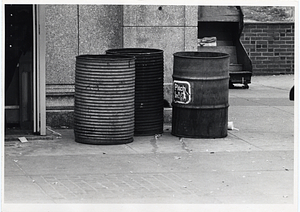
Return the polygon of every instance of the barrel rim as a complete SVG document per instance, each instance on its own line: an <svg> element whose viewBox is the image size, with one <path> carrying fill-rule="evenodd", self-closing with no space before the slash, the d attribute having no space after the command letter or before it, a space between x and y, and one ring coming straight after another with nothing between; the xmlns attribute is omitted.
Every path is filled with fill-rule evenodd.
<svg viewBox="0 0 300 212"><path fill-rule="evenodd" d="M212 52L206 51L208 52L189 51L184 51L182 52L177 52L173 54L174 56L183 58L194 59L221 59L230 57L230 55L226 53L222 52ZM214 56L196 56L196 54L201 55L216 55Z"/></svg>
<svg viewBox="0 0 300 212"><path fill-rule="evenodd" d="M116 48L114 49L110 49L106 50L106 53L110 53L114 55L132 55L150 55L158 53L163 53L163 50L159 49L151 48Z"/></svg>
<svg viewBox="0 0 300 212"><path fill-rule="evenodd" d="M104 61L117 61L122 60L126 61L135 60L135 57L128 55L114 54L110 55L106 54L81 54L83 55L78 55L77 54L76 59L83 59L91 61L97 60Z"/></svg>

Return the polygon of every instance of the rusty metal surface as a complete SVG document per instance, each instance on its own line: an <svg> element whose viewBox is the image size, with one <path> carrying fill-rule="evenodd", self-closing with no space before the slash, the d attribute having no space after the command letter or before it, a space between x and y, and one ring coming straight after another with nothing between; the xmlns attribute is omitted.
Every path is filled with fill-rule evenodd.
<svg viewBox="0 0 300 212"><path fill-rule="evenodd" d="M229 55L224 53L210 52L178 52L174 54L174 73L173 71L174 86L172 125L172 134L181 137L204 138L218 138L227 136L228 109L229 81Z"/></svg>

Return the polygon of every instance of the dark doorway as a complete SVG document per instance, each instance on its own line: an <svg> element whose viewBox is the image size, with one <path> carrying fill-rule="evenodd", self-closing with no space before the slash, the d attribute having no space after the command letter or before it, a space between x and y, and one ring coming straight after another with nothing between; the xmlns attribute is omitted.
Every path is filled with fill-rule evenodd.
<svg viewBox="0 0 300 212"><path fill-rule="evenodd" d="M6 133L9 133L11 129L32 132L33 126L33 50L33 5L5 5L5 125Z"/></svg>

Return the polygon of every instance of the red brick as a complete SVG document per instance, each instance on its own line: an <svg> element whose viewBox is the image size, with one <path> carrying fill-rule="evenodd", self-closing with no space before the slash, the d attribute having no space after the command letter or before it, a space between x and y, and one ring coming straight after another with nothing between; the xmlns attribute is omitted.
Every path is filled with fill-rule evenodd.
<svg viewBox="0 0 300 212"><path fill-rule="evenodd" d="M279 47L282 47L283 44L284 46L285 42L285 41L281 39L275 43L278 43L276 44L282 45Z"/></svg>
<svg viewBox="0 0 300 212"><path fill-rule="evenodd" d="M287 50L288 49L279 48L275 48L274 51L277 52L286 52Z"/></svg>
<svg viewBox="0 0 300 212"><path fill-rule="evenodd" d="M251 32L254 33L258 33L262 32L262 29L251 29Z"/></svg>
<svg viewBox="0 0 300 212"><path fill-rule="evenodd" d="M278 56L274 56L272 57L268 57L268 61L275 61L279 62L280 60Z"/></svg>
<svg viewBox="0 0 300 212"><path fill-rule="evenodd" d="M293 52L280 52L280 55L282 56L286 55L287 56L295 55L294 54Z"/></svg>
<svg viewBox="0 0 300 212"><path fill-rule="evenodd" d="M284 41L288 40L292 40L294 38L292 37L283 37L279 40L284 40Z"/></svg>
<svg viewBox="0 0 300 212"><path fill-rule="evenodd" d="M252 61L253 67L253 73L265 74L276 73L292 73L293 69L294 57L294 23L245 23L243 34L241 39L247 52L250 52L249 55Z"/></svg>
<svg viewBox="0 0 300 212"><path fill-rule="evenodd" d="M268 52L268 49L264 48L257 48L256 51L259 52Z"/></svg>
<svg viewBox="0 0 300 212"><path fill-rule="evenodd" d="M264 68L264 69L269 67L267 66L269 65L255 65L255 68Z"/></svg>
<svg viewBox="0 0 300 212"><path fill-rule="evenodd" d="M284 48L291 49L293 48L293 45L289 45L285 44L280 46L282 47L280 48ZM285 42L284 41L284 43L285 43Z"/></svg>
<svg viewBox="0 0 300 212"><path fill-rule="evenodd" d="M262 54L263 53L253 52L255 53L250 53L251 56L261 56Z"/></svg>
<svg viewBox="0 0 300 212"><path fill-rule="evenodd" d="M244 46L248 44L250 44L250 40L244 40L241 42L245 45Z"/></svg>
<svg viewBox="0 0 300 212"><path fill-rule="evenodd" d="M270 48L274 48L272 49L276 48L279 48L281 46L277 44L269 44L268 47Z"/></svg>
<svg viewBox="0 0 300 212"><path fill-rule="evenodd" d="M266 44L264 45L268 44L268 41L264 40L260 40L262 41L257 41L256 44L263 44L261 45Z"/></svg>
<svg viewBox="0 0 300 212"><path fill-rule="evenodd" d="M256 37L258 35L254 33L247 33L246 36L250 37L253 38L251 37Z"/></svg>
<svg viewBox="0 0 300 212"><path fill-rule="evenodd" d="M268 60L269 58L268 57L260 56L261 57L256 57L257 60Z"/></svg>
<svg viewBox="0 0 300 212"><path fill-rule="evenodd" d="M286 36L293 37L294 37L294 33L287 33Z"/></svg>
<svg viewBox="0 0 300 212"><path fill-rule="evenodd" d="M255 57L253 61L252 60L253 64L264 64L266 62L262 60L257 60ZM251 57L251 59L252 59L252 58Z"/></svg>
<svg viewBox="0 0 300 212"><path fill-rule="evenodd" d="M251 37L251 40L257 40L255 41L259 40L263 40L263 38L258 36L253 36L255 37Z"/></svg>
<svg viewBox="0 0 300 212"><path fill-rule="evenodd" d="M274 54L272 53L264 53L266 52L262 53L262 56L274 56Z"/></svg>
<svg viewBox="0 0 300 212"><path fill-rule="evenodd" d="M271 64L266 66L269 68L278 68L278 65L274 64Z"/></svg>

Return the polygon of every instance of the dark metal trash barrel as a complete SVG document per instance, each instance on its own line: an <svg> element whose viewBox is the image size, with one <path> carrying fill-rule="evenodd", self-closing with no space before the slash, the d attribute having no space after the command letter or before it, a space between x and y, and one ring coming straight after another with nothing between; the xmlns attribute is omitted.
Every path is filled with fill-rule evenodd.
<svg viewBox="0 0 300 212"><path fill-rule="evenodd" d="M143 136L146 135L152 135L159 134L163 133L163 113L164 99L163 86L164 68L164 64L163 51L158 49L144 48L125 48L121 49L110 49L105 52L108 54L117 54L135 56L136 71L135 92L135 125L134 134Z"/></svg>
<svg viewBox="0 0 300 212"><path fill-rule="evenodd" d="M229 75L229 55L224 53L212 52L178 52L174 54L173 81L173 100L172 104L173 108L172 113L172 134L179 137L202 138L219 138L227 136L228 118Z"/></svg>
<svg viewBox="0 0 300 212"><path fill-rule="evenodd" d="M135 61L133 57L120 56L114 55L80 55L76 57L75 84L75 98L74 121L74 127L75 141L80 143L95 144L122 144L132 142L134 133L134 113L135 83Z"/></svg>

